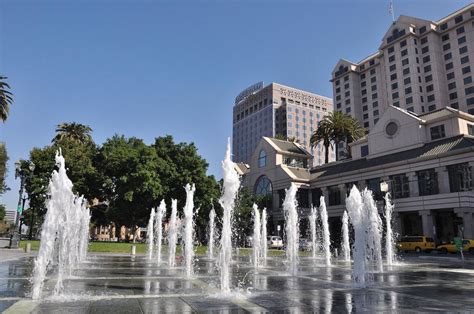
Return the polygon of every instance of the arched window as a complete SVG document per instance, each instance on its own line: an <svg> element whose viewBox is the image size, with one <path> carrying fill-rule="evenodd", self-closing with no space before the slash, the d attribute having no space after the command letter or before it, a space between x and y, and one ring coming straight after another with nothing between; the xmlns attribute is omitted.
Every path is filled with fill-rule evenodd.
<svg viewBox="0 0 474 314"><path fill-rule="evenodd" d="M258 163L259 168L265 167L266 165L266 156L267 158L265 150L262 149L259 154Z"/></svg>
<svg viewBox="0 0 474 314"><path fill-rule="evenodd" d="M273 194L272 193L272 184L270 180L265 176L261 176L257 181L255 185L255 194L259 196L264 196Z"/></svg>

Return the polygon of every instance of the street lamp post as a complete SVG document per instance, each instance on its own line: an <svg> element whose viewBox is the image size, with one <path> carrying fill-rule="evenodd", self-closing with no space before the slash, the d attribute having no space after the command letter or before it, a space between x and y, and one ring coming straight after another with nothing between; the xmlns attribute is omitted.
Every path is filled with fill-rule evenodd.
<svg viewBox="0 0 474 314"><path fill-rule="evenodd" d="M24 169L22 169L20 160L15 163L15 178L20 178L20 184L19 197L14 227L10 237L10 243L9 248L18 248L21 234L21 230L19 230L19 222L23 211L24 203L23 197L25 182L27 175ZM28 162L29 175L32 174L35 168L35 164L32 162Z"/></svg>

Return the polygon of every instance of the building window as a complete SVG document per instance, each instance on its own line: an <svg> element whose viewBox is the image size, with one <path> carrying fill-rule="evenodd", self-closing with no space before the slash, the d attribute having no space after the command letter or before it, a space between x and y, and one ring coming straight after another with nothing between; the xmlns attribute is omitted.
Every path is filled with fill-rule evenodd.
<svg viewBox="0 0 474 314"><path fill-rule="evenodd" d="M466 163L464 164L460 164L448 166L449 181L450 187L450 192L459 192L472 190L472 183L473 177L472 168Z"/></svg>
<svg viewBox="0 0 474 314"><path fill-rule="evenodd" d="M380 189L380 178L374 178L366 181L367 188L372 191L374 196L375 200L381 200L383 199L383 195Z"/></svg>
<svg viewBox="0 0 474 314"><path fill-rule="evenodd" d="M453 69L453 63L451 62L449 63L447 63L445 67L447 71L448 70Z"/></svg>
<svg viewBox="0 0 474 314"><path fill-rule="evenodd" d="M455 78L455 76L454 72L451 72L447 74L447 79L450 80Z"/></svg>
<svg viewBox="0 0 474 314"><path fill-rule="evenodd" d="M464 26L461 27L457 29L456 28L456 32L458 35L465 32Z"/></svg>
<svg viewBox="0 0 474 314"><path fill-rule="evenodd" d="M329 206L333 206L340 205L341 203L341 195L340 190L338 186L330 186L329 188L328 186L329 205Z"/></svg>
<svg viewBox="0 0 474 314"><path fill-rule="evenodd" d="M447 40L449 40L449 34L446 34L442 36L442 40L443 42Z"/></svg>
<svg viewBox="0 0 474 314"><path fill-rule="evenodd" d="M426 32L426 26L422 26L419 30L419 33L422 34Z"/></svg>
<svg viewBox="0 0 474 314"><path fill-rule="evenodd" d="M472 124L467 124L468 132L469 135L473 135L474 137L474 125Z"/></svg>
<svg viewBox="0 0 474 314"><path fill-rule="evenodd" d="M457 94L458 93L454 92L449 94L449 98L450 100L454 100L457 99Z"/></svg>
<svg viewBox="0 0 474 314"><path fill-rule="evenodd" d="M430 102L434 101L435 99L435 97L433 93L432 95L428 95L427 97L427 101Z"/></svg>
<svg viewBox="0 0 474 314"><path fill-rule="evenodd" d="M428 65L424 67L424 73L430 72L431 70L431 65Z"/></svg>
<svg viewBox="0 0 474 314"><path fill-rule="evenodd" d="M371 69L370 71L370 75L375 75L375 69Z"/></svg>
<svg viewBox="0 0 474 314"><path fill-rule="evenodd" d="M396 70L396 66L397 65L394 64L390 65L389 70L389 71L393 71Z"/></svg>
<svg viewBox="0 0 474 314"><path fill-rule="evenodd" d="M447 23L443 23L445 24L440 25L440 29L442 30L446 30L448 26Z"/></svg>
<svg viewBox="0 0 474 314"><path fill-rule="evenodd" d="M452 53L450 52L451 53L446 53L448 54L444 55L444 59L446 60L450 60L452 57Z"/></svg>
<svg viewBox="0 0 474 314"><path fill-rule="evenodd" d="M425 77L425 82L429 82L432 81L432 75L431 74Z"/></svg>
<svg viewBox="0 0 474 314"><path fill-rule="evenodd" d="M469 62L469 56L465 56L461 58L461 64L464 64Z"/></svg>
<svg viewBox="0 0 474 314"><path fill-rule="evenodd" d="M265 150L262 149L259 154L259 157L258 162L259 168L265 167L266 166L267 156Z"/></svg>
<svg viewBox="0 0 474 314"><path fill-rule="evenodd" d="M443 45L443 51L449 50L451 48L450 43L446 43L448 44Z"/></svg>
<svg viewBox="0 0 474 314"><path fill-rule="evenodd" d="M361 146L361 157L364 157L368 155L369 154L369 150L368 145L363 145L365 146Z"/></svg>
<svg viewBox="0 0 474 314"><path fill-rule="evenodd" d="M441 125L440 125L433 127L430 128L431 140L435 140L437 139L444 138L445 136L445 131L444 124L443 124Z"/></svg>
<svg viewBox="0 0 474 314"><path fill-rule="evenodd" d="M457 24L463 21L463 16L461 15L457 16L455 19L455 23Z"/></svg>
<svg viewBox="0 0 474 314"><path fill-rule="evenodd" d="M394 52L394 47L392 46L388 48L388 52L389 54Z"/></svg>
<svg viewBox="0 0 474 314"><path fill-rule="evenodd" d="M401 51L401 55L402 57L406 56L408 52L406 48L405 50Z"/></svg>
<svg viewBox="0 0 474 314"><path fill-rule="evenodd" d="M427 41L427 37L423 37L423 39L422 37L420 41L422 45L426 43L427 43L428 39Z"/></svg>
<svg viewBox="0 0 474 314"><path fill-rule="evenodd" d="M471 71L470 66L468 66L463 68L462 69L462 73L465 74L472 72Z"/></svg>
<svg viewBox="0 0 474 314"><path fill-rule="evenodd" d="M410 73L410 68L407 68L403 69L403 75L406 75Z"/></svg>
<svg viewBox="0 0 474 314"><path fill-rule="evenodd" d="M458 39L458 44L460 45L466 42L466 37L464 36L460 37Z"/></svg>
<svg viewBox="0 0 474 314"><path fill-rule="evenodd" d="M436 110L436 105L433 104L433 105L428 106L428 111L430 112Z"/></svg>
<svg viewBox="0 0 474 314"><path fill-rule="evenodd" d="M390 176L391 184L392 195L394 199L402 198L406 198L410 196L409 189L409 183L408 178L405 174L402 174L398 175Z"/></svg>
<svg viewBox="0 0 474 314"><path fill-rule="evenodd" d="M462 46L464 47L459 48L459 53L462 54L466 53L468 50L467 46Z"/></svg>
<svg viewBox="0 0 474 314"><path fill-rule="evenodd" d="M407 87L406 89L405 87L405 94L411 94L412 92L412 88L411 87Z"/></svg>
<svg viewBox="0 0 474 314"><path fill-rule="evenodd" d="M439 192L437 174L434 169L428 169L430 170L426 170L417 172L418 184L419 190L419 194L420 196L424 196L438 194Z"/></svg>
<svg viewBox="0 0 474 314"><path fill-rule="evenodd" d="M406 100L406 104L408 105L413 103L413 97L409 96L411 97L407 97Z"/></svg>
<svg viewBox="0 0 474 314"><path fill-rule="evenodd" d="M397 79L397 74L395 73L390 76L390 77L392 81Z"/></svg>
<svg viewBox="0 0 474 314"><path fill-rule="evenodd" d="M468 84L472 83L472 77L470 76L466 77L463 79L465 85Z"/></svg>
<svg viewBox="0 0 474 314"><path fill-rule="evenodd" d="M259 177L255 185L255 194L258 196L271 196L272 192L272 184L270 180L266 176L263 176Z"/></svg>
<svg viewBox="0 0 474 314"><path fill-rule="evenodd" d="M395 61L395 55L392 55L389 57L389 61L390 63Z"/></svg>
<svg viewBox="0 0 474 314"><path fill-rule="evenodd" d="M298 204L298 207L307 208L309 208L309 190L307 189L299 189L296 196Z"/></svg>
<svg viewBox="0 0 474 314"><path fill-rule="evenodd" d="M393 90L398 88L398 82L397 84L396 82L392 84L391 87Z"/></svg>
<svg viewBox="0 0 474 314"><path fill-rule="evenodd" d="M465 88L465 95L469 95L473 93L474 93L474 88L472 85L471 87Z"/></svg>

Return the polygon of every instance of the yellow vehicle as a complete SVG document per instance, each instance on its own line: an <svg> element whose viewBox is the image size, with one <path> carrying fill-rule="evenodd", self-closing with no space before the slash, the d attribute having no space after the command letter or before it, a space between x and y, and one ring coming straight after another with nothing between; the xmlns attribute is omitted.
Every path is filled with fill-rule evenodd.
<svg viewBox="0 0 474 314"><path fill-rule="evenodd" d="M423 236L403 236L396 244L398 251L408 252L409 251L414 251L417 253L426 252L428 253L435 249L435 243L433 239L429 237Z"/></svg>
<svg viewBox="0 0 474 314"><path fill-rule="evenodd" d="M437 250L438 250L443 253L457 253L458 251L453 241L449 242L451 243L444 244L437 246ZM474 254L474 240L463 239L462 243L463 245L463 252L469 252L470 254Z"/></svg>

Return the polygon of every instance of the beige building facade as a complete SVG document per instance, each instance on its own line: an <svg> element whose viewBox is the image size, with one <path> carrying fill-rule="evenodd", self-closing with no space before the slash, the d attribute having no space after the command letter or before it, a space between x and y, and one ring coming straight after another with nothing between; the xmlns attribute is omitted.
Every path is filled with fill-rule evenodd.
<svg viewBox="0 0 474 314"><path fill-rule="evenodd" d="M432 21L401 15L388 29L377 52L356 63L342 59L336 65L332 73L334 109L354 116L366 129L372 129L389 106L395 106L419 114L428 113L447 106L474 114L474 86L473 82L474 60L474 4L471 4L437 21Z"/></svg>
<svg viewBox="0 0 474 314"><path fill-rule="evenodd" d="M293 143L264 138L259 143L247 167L239 169L244 178L242 183L257 194L269 196L269 206L272 223L270 227L275 234L277 225L284 226L282 203L285 192L292 182L298 185L298 198L301 223L303 228L311 205L319 206L319 197L324 195L327 205L333 241L337 242L340 235L341 218L345 209L345 199L354 184L360 189L368 188L373 191L380 213L383 209L383 194L381 184L387 184L395 205L394 222L399 235L424 235L434 237L438 242L449 241L455 236L461 235L474 240L474 116L449 107L423 114L415 114L391 105L385 111L374 128L363 138L351 144L353 158L314 167L309 167L311 155ZM291 164L289 156L301 162Z"/></svg>
<svg viewBox="0 0 474 314"><path fill-rule="evenodd" d="M320 144L314 149L310 147L310 137L316 129L318 123L325 115L333 110L331 99L312 93L276 83L272 83L266 86L261 82L251 86L239 94L236 98L233 110L233 146L234 162L248 162L257 145L262 137L273 137L280 136L286 138L293 138L314 154L314 164L320 164L324 162L324 148ZM332 150L329 155L331 160L335 159Z"/></svg>

